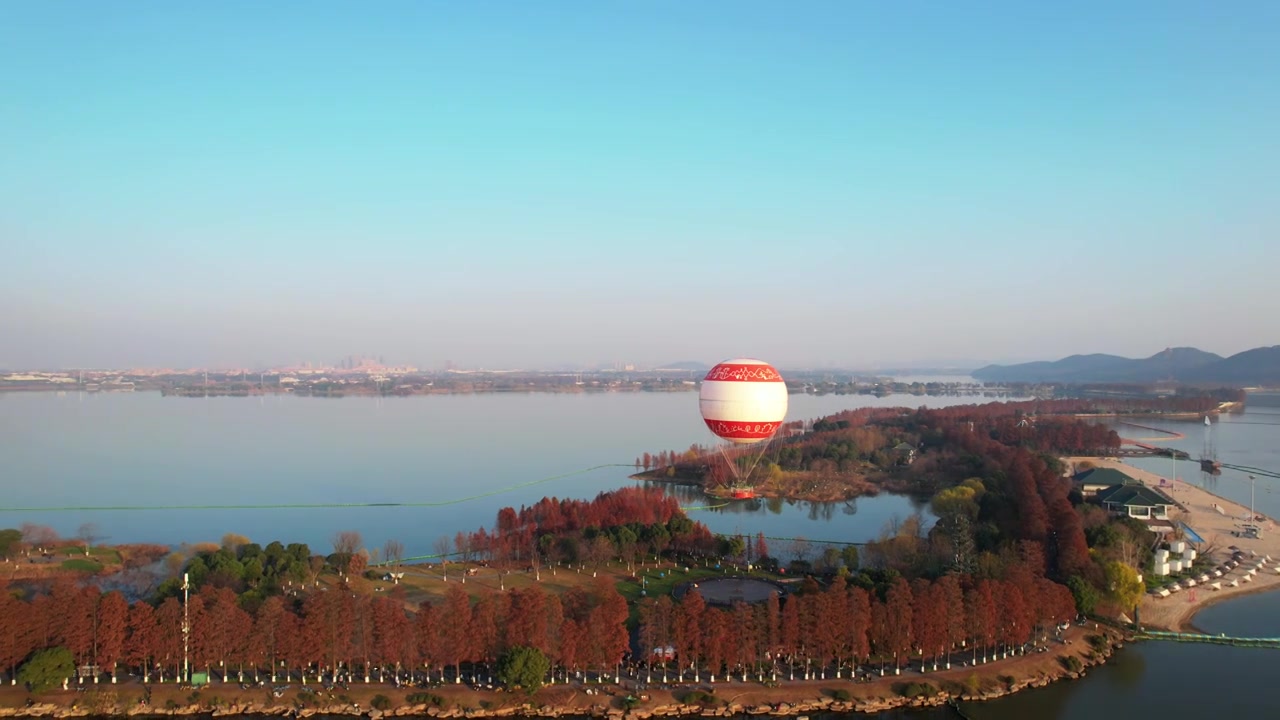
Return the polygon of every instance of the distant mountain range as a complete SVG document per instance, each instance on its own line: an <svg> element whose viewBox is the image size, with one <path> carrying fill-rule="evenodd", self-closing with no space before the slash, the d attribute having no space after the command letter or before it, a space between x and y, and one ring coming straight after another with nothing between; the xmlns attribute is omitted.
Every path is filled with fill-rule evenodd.
<svg viewBox="0 0 1280 720"><path fill-rule="evenodd" d="M1224 384L1244 386L1280 385L1280 345L1252 349L1226 358L1194 348L1169 348L1148 358L1134 359L1104 354L1074 355L1053 362L1043 361L1011 365L991 365L972 371L973 378L986 382L1132 383L1177 382L1195 384Z"/></svg>

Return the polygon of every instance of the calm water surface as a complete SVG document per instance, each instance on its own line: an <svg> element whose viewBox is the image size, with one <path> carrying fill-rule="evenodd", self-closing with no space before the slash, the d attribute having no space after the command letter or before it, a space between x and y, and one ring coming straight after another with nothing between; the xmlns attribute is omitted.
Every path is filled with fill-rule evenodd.
<svg viewBox="0 0 1280 720"><path fill-rule="evenodd" d="M547 495L582 498L627 484L635 458L646 451L681 450L713 439L700 421L696 393L496 394L332 399L280 396L253 398L179 398L150 393L0 393L0 452L4 508L130 507L360 503L445 503L595 466L620 464L467 502L430 507L226 510L212 509L24 512L0 511L0 527L35 521L72 536L84 522L94 522L107 542L194 542L219 539L225 532L237 532L257 541L303 541L322 551L336 530L357 529L372 548L393 537L405 543L408 555L430 554L437 538L493 524L498 506L530 504ZM884 496L825 506L797 503L732 505L724 511L695 514L716 531L860 542L875 537L892 517L904 518L919 510L907 498ZM942 405L985 401L979 397L792 395L789 419L809 419L855 407ZM701 495L683 498L690 505L707 505Z"/></svg>
<svg viewBox="0 0 1280 720"><path fill-rule="evenodd" d="M1129 426L1116 426L1122 436L1130 438L1161 438L1150 443L1184 450L1197 460L1205 451L1214 451L1220 462L1280 472L1280 394L1250 394L1243 413L1217 416L1210 426L1205 426L1202 418L1176 419L1144 419L1135 421L1148 426L1184 434L1184 439L1163 439L1160 434ZM1197 462L1176 461L1168 458L1137 458L1129 460L1133 465L1166 477L1174 477L1199 485L1214 493L1249 507L1251 485L1248 472L1226 469L1218 477L1201 473ZM1280 479L1255 476L1254 503L1256 510L1274 518L1280 517Z"/></svg>
<svg viewBox="0 0 1280 720"><path fill-rule="evenodd" d="M1187 720L1210 717L1251 718L1280 718L1280 699L1275 692L1280 673L1280 650L1158 642L1144 642L1126 647L1108 664L1094 669L1081 681L1056 684L989 703L964 705L963 710L972 720L1010 720L1033 717L1048 720L1097 720L1103 718L1158 718L1162 720ZM1247 596L1207 608L1196 616L1195 623L1208 633L1247 633L1254 636L1280 636L1280 596L1273 592Z"/></svg>

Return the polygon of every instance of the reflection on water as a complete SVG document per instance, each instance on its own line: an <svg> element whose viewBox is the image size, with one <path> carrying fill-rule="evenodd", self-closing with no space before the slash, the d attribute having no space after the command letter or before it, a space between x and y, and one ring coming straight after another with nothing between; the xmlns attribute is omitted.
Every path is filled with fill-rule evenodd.
<svg viewBox="0 0 1280 720"><path fill-rule="evenodd" d="M1131 652L1120 654L1112 665L1111 671L1103 675L1104 680L1111 685L1113 689L1128 691L1137 690L1147 678L1146 674L1147 668L1146 657L1144 653Z"/></svg>
<svg viewBox="0 0 1280 720"><path fill-rule="evenodd" d="M876 539L890 527L912 516L919 516L923 528L927 531L936 519L929 510L927 502L907 497L884 494L845 501L815 502L767 498L728 501L710 498L695 486L648 482L644 484L662 486L685 506L704 507L711 505L712 509L692 511L690 516L705 524L715 533L752 535L763 532L767 537L784 538L804 538L808 540L863 543Z"/></svg>

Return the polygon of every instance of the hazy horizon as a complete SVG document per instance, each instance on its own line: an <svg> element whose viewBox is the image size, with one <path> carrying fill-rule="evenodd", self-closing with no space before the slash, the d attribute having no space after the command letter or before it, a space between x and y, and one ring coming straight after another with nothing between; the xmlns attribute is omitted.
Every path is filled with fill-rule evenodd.
<svg viewBox="0 0 1280 720"><path fill-rule="evenodd" d="M968 367L1098 353L1145 358L1167 347L1192 346L1225 356L1280 341L1273 286L1280 226L1280 87L1272 78L1280 62L1280 4L1246 1L1230 8L1179 2L965 5L594 3L382 4L224 2L215 5L9 2L0 7L0 198L0 368L277 366L363 354L424 368L645 365L750 355L787 367Z"/></svg>
<svg viewBox="0 0 1280 720"><path fill-rule="evenodd" d="M728 358L672 357L665 362L633 363L624 359L608 362L570 362L535 364L517 362L507 365L461 365L453 361L433 366L385 357L385 367L397 368L412 367L417 371L433 373L448 370L471 371L583 372L590 371L617 371L632 367L639 371L659 369L690 362L700 363L708 367ZM0 366L0 371L54 371L173 370L179 372L217 372L262 371L304 367L341 369L343 360L365 357L376 363L378 355L354 353L334 358L310 359L276 364L256 363L232 363L220 365L114 365L56 366L52 365ZM942 362L932 362L921 360L861 365L853 365L828 362L796 363L772 362L781 369L795 371L897 372L904 375L919 372L941 371L966 373L988 365L1007 365L1038 361L1057 361L1069 356L1004 359L1006 358L958 360ZM1101 351L1082 350L1071 355L1118 354ZM1167 347L1144 355L1124 356L1139 359L1149 358ZM1216 353L1225 358L1235 353ZM1197 349L1213 352L1204 348Z"/></svg>

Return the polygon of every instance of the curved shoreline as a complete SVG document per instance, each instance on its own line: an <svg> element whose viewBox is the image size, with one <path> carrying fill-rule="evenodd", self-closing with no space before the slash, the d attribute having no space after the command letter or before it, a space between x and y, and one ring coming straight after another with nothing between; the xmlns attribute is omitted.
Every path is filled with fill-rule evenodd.
<svg viewBox="0 0 1280 720"><path fill-rule="evenodd" d="M1177 501L1187 508L1187 514L1180 519L1193 528L1206 540L1206 548L1217 563L1226 562L1234 547L1260 558L1268 556L1280 561L1280 529L1272 518L1267 518L1260 524L1264 526L1263 538L1236 537L1230 534L1236 527L1235 519L1248 516L1248 508L1182 479L1171 480L1114 458L1064 457L1067 464L1087 460L1099 467L1116 469L1150 486L1163 488ZM1193 618L1202 609L1229 599L1280 588L1280 576L1270 562L1268 568L1235 587L1225 586L1216 591L1202 586L1160 598L1145 593L1140 606L1140 615L1143 626L1179 632L1194 628ZM1230 579L1241 580L1246 571L1244 563L1232 572L1239 573Z"/></svg>
<svg viewBox="0 0 1280 720"><path fill-rule="evenodd" d="M1196 624L1196 619L1202 611L1219 604L1249 596L1270 592L1280 592L1280 587L1273 585L1257 584L1228 595L1214 594L1202 603L1197 603L1190 615L1179 623L1177 630L1181 632L1191 632L1205 634L1213 634Z"/></svg>

